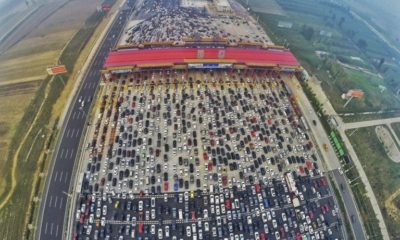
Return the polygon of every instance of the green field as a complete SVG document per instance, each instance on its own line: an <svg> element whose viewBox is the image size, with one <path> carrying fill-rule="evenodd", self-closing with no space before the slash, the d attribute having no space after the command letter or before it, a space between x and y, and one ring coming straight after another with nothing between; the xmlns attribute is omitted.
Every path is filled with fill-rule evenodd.
<svg viewBox="0 0 400 240"><path fill-rule="evenodd" d="M296 0L287 1L283 0L275 0L283 10L285 15L279 15L264 13L258 9L253 14L259 16L262 24L273 41L277 44L288 46L299 60L303 67L322 81L322 87L337 112L353 112L376 111L387 109L400 109L400 101L394 97L393 91L400 88L400 82L395 81L396 72L400 71L399 65L391 60L396 54L389 48L360 21L354 19L347 10L328 1L318 1ZM351 88L363 89L366 93L366 99L350 104L345 110L343 106L344 102L341 98L341 94ZM345 68L337 62L338 60L354 67L361 67L373 73L380 73L385 79L380 81L378 77ZM280 21L291 22L294 26L290 29L277 27ZM375 90L379 84L387 87L387 91L383 95ZM320 57L317 56L316 51L327 52ZM361 62L354 57L361 58ZM383 59L381 64L378 62Z"/></svg>
<svg viewBox="0 0 400 240"><path fill-rule="evenodd" d="M395 239L400 235L400 218L398 201L400 194L400 164L395 163L388 158L382 145L377 138L375 131L375 127L370 127L366 128L362 128L357 131L351 136L349 138L356 152L359 159L364 167L364 170L369 179L370 184L373 189L383 215L385 219L385 222L391 236Z"/></svg>
<svg viewBox="0 0 400 240"><path fill-rule="evenodd" d="M353 99L346 107L350 109L355 109L359 108L381 110L381 106L391 106L391 108L400 108L400 102L396 100L396 96L389 90L384 90L382 93L379 88L380 84L382 87L385 84L383 80L375 75L372 75L361 71L345 68L344 67L344 71L347 77L347 78L338 79L336 83L337 87L344 92L348 89L361 89L365 93L365 97L361 99ZM343 104L346 101L342 100Z"/></svg>

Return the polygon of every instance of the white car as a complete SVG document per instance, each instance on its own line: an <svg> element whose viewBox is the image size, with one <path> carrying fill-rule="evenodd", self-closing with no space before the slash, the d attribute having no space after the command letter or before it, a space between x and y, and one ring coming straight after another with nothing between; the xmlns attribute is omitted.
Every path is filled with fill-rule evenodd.
<svg viewBox="0 0 400 240"><path fill-rule="evenodd" d="M209 224L210 223L206 222L204 224L204 231L208 232L209 230Z"/></svg>
<svg viewBox="0 0 400 240"><path fill-rule="evenodd" d="M171 236L170 235L169 226L165 226L165 235L167 238Z"/></svg>
<svg viewBox="0 0 400 240"><path fill-rule="evenodd" d="M159 228L158 231L158 239L163 239L163 232L162 228Z"/></svg>

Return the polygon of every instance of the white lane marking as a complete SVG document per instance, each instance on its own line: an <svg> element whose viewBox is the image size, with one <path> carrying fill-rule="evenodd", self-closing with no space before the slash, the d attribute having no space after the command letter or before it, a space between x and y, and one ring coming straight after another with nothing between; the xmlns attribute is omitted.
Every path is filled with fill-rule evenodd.
<svg viewBox="0 0 400 240"><path fill-rule="evenodd" d="M72 119L75 119L75 116L77 112L75 111L74 110L72 117Z"/></svg>
<svg viewBox="0 0 400 240"><path fill-rule="evenodd" d="M62 158L66 158L67 155L69 151L69 149L67 149L67 150L64 157Z"/></svg>
<svg viewBox="0 0 400 240"><path fill-rule="evenodd" d="M69 137L70 131L72 129L67 129L67 135L66 133L67 137Z"/></svg>
<svg viewBox="0 0 400 240"><path fill-rule="evenodd" d="M59 230L59 225L57 223L56 227L56 231L55 235L57 238Z"/></svg>
<svg viewBox="0 0 400 240"><path fill-rule="evenodd" d="M53 233L53 231L54 223L51 223L50 234L51 236Z"/></svg>
<svg viewBox="0 0 400 240"><path fill-rule="evenodd" d="M76 132L75 137L76 138L77 138L79 133L79 128Z"/></svg>
<svg viewBox="0 0 400 240"><path fill-rule="evenodd" d="M69 158L71 159L74 152L74 150L72 148Z"/></svg>
<svg viewBox="0 0 400 240"><path fill-rule="evenodd" d="M80 119L81 113L81 111L78 111L78 114L77 119Z"/></svg>
<svg viewBox="0 0 400 240"><path fill-rule="evenodd" d="M92 84L92 88L95 88L96 84L94 81Z"/></svg>
<svg viewBox="0 0 400 240"><path fill-rule="evenodd" d="M60 201L59 207L61 210L62 207L64 198L61 198Z"/></svg>
<svg viewBox="0 0 400 240"><path fill-rule="evenodd" d="M46 222L45 226L45 230L44 234L47 235L48 222Z"/></svg>
<svg viewBox="0 0 400 240"><path fill-rule="evenodd" d="M85 89L87 86L87 82L85 82L83 88Z"/></svg>
<svg viewBox="0 0 400 240"><path fill-rule="evenodd" d="M57 205L58 200L58 196L55 197L54 207L58 206Z"/></svg>
<svg viewBox="0 0 400 240"><path fill-rule="evenodd" d="M62 180L63 172L62 170L59 178L59 182L63 181Z"/></svg>
<svg viewBox="0 0 400 240"><path fill-rule="evenodd" d="M72 132L70 136L69 135L66 137L71 137L72 138L75 132L75 129L72 129Z"/></svg>
<svg viewBox="0 0 400 240"><path fill-rule="evenodd" d="M51 195L48 203L48 206L51 207L53 195L52 197Z"/></svg>
<svg viewBox="0 0 400 240"><path fill-rule="evenodd" d="M57 172L56 170L55 175L53 179L53 181L56 181L58 174L58 170Z"/></svg>
<svg viewBox="0 0 400 240"><path fill-rule="evenodd" d="M68 174L70 173L66 172L64 180L64 183L66 183L68 179Z"/></svg>
<svg viewBox="0 0 400 240"><path fill-rule="evenodd" d="M64 147L62 150L61 148L61 153L60 154L61 158L62 158L64 151Z"/></svg>

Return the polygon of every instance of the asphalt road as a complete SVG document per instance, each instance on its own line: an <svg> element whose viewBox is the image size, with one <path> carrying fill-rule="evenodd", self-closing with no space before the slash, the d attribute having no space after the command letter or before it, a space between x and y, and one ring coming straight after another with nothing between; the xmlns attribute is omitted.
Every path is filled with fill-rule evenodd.
<svg viewBox="0 0 400 240"><path fill-rule="evenodd" d="M353 230L354 235L357 240L366 240L363 230L361 219L358 215L356 206L351 195L351 190L344 175L340 174L340 173L337 169L332 171L331 172L334 177L342 196L348 217L349 220ZM350 216L355 216L353 217Z"/></svg>
<svg viewBox="0 0 400 240"><path fill-rule="evenodd" d="M53 158L54 164L53 170L49 172L46 184L47 188L42 198L41 207L36 235L36 239L53 239L51 240L63 239L64 217L66 213L66 205L70 184L73 183L71 177L82 133L84 129L87 115L90 109L91 100L100 82L100 70L102 69L103 63L110 49L116 44L119 34L123 30L125 19L129 16L130 10L123 10L119 13L122 18L120 22L118 16L111 27L94 58L94 59L81 84L77 97L70 107L66 121ZM85 102L84 107L78 100L81 96Z"/></svg>

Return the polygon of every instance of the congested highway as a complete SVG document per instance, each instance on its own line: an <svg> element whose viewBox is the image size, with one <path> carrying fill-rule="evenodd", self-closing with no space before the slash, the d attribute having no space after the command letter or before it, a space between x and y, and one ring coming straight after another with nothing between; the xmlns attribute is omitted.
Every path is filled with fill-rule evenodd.
<svg viewBox="0 0 400 240"><path fill-rule="evenodd" d="M227 188L218 192L207 194L201 191L192 192L170 193L143 196L135 194L132 199L101 198L81 199L81 212L87 209L90 214L87 227L77 224L77 230L79 234L88 236L92 239L184 239L222 239L228 237L236 239L301 239L302 235L320 239L342 239L336 208L324 177L317 176L312 178L308 177L299 177L296 181L307 200L302 200L301 205L295 208L283 197L288 191L286 184L276 180L267 185L257 184L243 188ZM77 214L77 221L81 221L81 215Z"/></svg>
<svg viewBox="0 0 400 240"><path fill-rule="evenodd" d="M99 84L100 72L105 58L111 47L115 45L117 39L112 36L118 36L123 28L125 19L130 15L131 8L119 12L119 17L117 17L100 46L81 84L76 96L82 96L82 100L87 104L78 101L78 97L76 97L70 106L56 149L53 155L53 165L46 179L45 191L42 198L39 216L38 227L36 234L36 239L63 239L65 236L64 227L65 225L64 216L66 212L66 204L70 189L71 179L81 135L84 130L86 120L93 96Z"/></svg>
<svg viewBox="0 0 400 240"><path fill-rule="evenodd" d="M183 239L206 238L219 239L227 237L234 239L276 239L308 237L318 239L342 239L340 217L326 179L321 174L313 145L295 111L284 83L270 73L262 71L244 81L240 73L228 75L226 71L205 71L186 74L178 71L152 71L144 75L118 74L112 81L107 83L97 105L98 109L87 141L82 183L82 193L76 207L74 232L76 239L127 239L133 237L140 239ZM167 82L169 77L179 79L174 83Z"/></svg>

